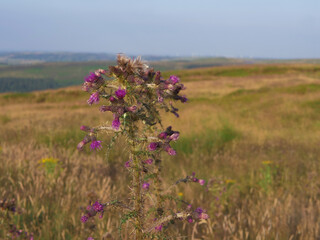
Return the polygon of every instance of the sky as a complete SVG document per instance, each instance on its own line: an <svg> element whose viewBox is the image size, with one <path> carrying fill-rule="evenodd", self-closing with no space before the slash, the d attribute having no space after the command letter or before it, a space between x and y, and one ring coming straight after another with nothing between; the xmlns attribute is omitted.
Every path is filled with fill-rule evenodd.
<svg viewBox="0 0 320 240"><path fill-rule="evenodd" d="M204 56L279 58L320 58L320 0L149 0L123 0L119 1L99 0L0 0L0 51L92 52L101 53L122 53L136 55Z"/></svg>

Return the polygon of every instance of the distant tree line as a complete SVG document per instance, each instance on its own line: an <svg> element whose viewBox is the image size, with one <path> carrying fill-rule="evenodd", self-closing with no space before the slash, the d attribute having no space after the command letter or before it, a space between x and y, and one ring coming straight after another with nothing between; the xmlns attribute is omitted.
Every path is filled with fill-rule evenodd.
<svg viewBox="0 0 320 240"><path fill-rule="evenodd" d="M60 85L52 79L34 78L13 78L3 77L5 78L0 78L0 92L28 92L32 91L37 90L51 89L60 87Z"/></svg>

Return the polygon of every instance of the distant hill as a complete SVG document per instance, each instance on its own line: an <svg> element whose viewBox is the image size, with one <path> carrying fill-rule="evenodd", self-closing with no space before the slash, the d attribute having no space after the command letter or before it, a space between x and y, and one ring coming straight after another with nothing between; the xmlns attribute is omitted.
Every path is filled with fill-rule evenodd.
<svg viewBox="0 0 320 240"><path fill-rule="evenodd" d="M85 76L91 71L101 68L105 69L109 66L115 64L116 55L110 54L78 53L0 53L0 92L27 92L37 90L53 89L76 85L81 85ZM319 64L320 60L316 59L285 60L263 59L240 59L219 57L215 58L184 58L174 59L170 57L146 56L142 56L144 60L157 70L166 71L165 75L172 74L181 75L189 81L189 75L192 79L196 75L204 75L220 77L225 76L236 76L261 74L255 70L246 70L234 68L228 69L219 69L212 67L225 66L233 66L259 64L273 65L277 64L300 63L307 64L311 63L315 64ZM283 71L287 72L287 68L270 67L267 71L278 74ZM181 70L197 68L210 68L205 70L185 71L179 71ZM293 68L292 72L301 71Z"/></svg>
<svg viewBox="0 0 320 240"><path fill-rule="evenodd" d="M72 62L54 62L20 65L0 65L0 92L25 92L63 87L82 84L85 76L89 74L89 72L101 68L105 69L116 63L114 60L100 61ZM219 58L195 59L189 58L191 59L168 60L156 61L149 63L157 70L163 71L172 70L192 69L194 68L230 65L247 64L252 62L237 59Z"/></svg>
<svg viewBox="0 0 320 240"><path fill-rule="evenodd" d="M115 60L117 54L103 53L81 53L59 52L0 52L0 64L5 65L14 65L31 64L49 62L79 62L96 61L100 61ZM153 61L167 59L173 59L173 57L167 56L162 56L148 55L143 57L144 59ZM133 57L135 56L130 56Z"/></svg>

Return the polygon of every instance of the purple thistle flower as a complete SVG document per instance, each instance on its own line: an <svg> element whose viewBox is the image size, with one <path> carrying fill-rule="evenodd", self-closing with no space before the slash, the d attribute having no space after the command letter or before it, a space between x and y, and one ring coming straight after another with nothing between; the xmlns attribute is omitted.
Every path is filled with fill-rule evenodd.
<svg viewBox="0 0 320 240"><path fill-rule="evenodd" d="M167 137L167 133L165 132L161 132L158 136L159 139L165 139Z"/></svg>
<svg viewBox="0 0 320 240"><path fill-rule="evenodd" d="M85 223L86 221L87 223L88 217L87 215L83 215L81 218L81 222Z"/></svg>
<svg viewBox="0 0 320 240"><path fill-rule="evenodd" d="M198 179L194 177L192 179L193 182L198 182Z"/></svg>
<svg viewBox="0 0 320 240"><path fill-rule="evenodd" d="M153 163L153 159L149 158L151 159L144 160L146 161L144 163L148 164L152 164Z"/></svg>
<svg viewBox="0 0 320 240"><path fill-rule="evenodd" d="M169 144L165 147L165 150L168 154L172 156L176 155L176 151L172 148L171 148Z"/></svg>
<svg viewBox="0 0 320 240"><path fill-rule="evenodd" d="M150 151L154 151L159 147L159 143L155 142L151 142L148 147L148 148Z"/></svg>
<svg viewBox="0 0 320 240"><path fill-rule="evenodd" d="M137 110L137 106L133 106L125 108L127 109L127 111L131 112L135 112Z"/></svg>
<svg viewBox="0 0 320 240"><path fill-rule="evenodd" d="M111 106L107 106L103 105L104 106L101 106L99 110L102 112L111 111Z"/></svg>
<svg viewBox="0 0 320 240"><path fill-rule="evenodd" d="M94 240L94 238L92 237L88 237L87 240Z"/></svg>
<svg viewBox="0 0 320 240"><path fill-rule="evenodd" d="M131 161L127 161L126 163L125 161L125 167L127 168L131 167L130 166Z"/></svg>
<svg viewBox="0 0 320 240"><path fill-rule="evenodd" d="M187 207L188 210L191 210L192 206L190 203Z"/></svg>
<svg viewBox="0 0 320 240"><path fill-rule="evenodd" d="M201 179L198 180L199 184L203 186L205 184L205 180Z"/></svg>
<svg viewBox="0 0 320 240"><path fill-rule="evenodd" d="M98 72L101 74L105 74L107 71L104 69L98 69Z"/></svg>
<svg viewBox="0 0 320 240"><path fill-rule="evenodd" d="M172 84L175 84L179 82L180 81L179 77L175 76L176 75L171 75L169 79Z"/></svg>
<svg viewBox="0 0 320 240"><path fill-rule="evenodd" d="M90 146L91 149L93 150L97 149L100 150L102 148L101 143L101 141L99 141L93 140Z"/></svg>
<svg viewBox="0 0 320 240"><path fill-rule="evenodd" d="M79 150L83 150L83 148L85 145L86 144L90 142L91 140L92 139L87 136L85 136L83 140L77 145L77 149Z"/></svg>
<svg viewBox="0 0 320 240"><path fill-rule="evenodd" d="M160 71L157 71L155 74L155 81L154 79L155 84L160 84L161 79L161 75Z"/></svg>
<svg viewBox="0 0 320 240"><path fill-rule="evenodd" d="M199 214L198 217L200 219L208 219L209 217L209 215L203 212Z"/></svg>
<svg viewBox="0 0 320 240"><path fill-rule="evenodd" d="M150 184L146 182L144 184L143 182L142 188L146 190L148 190L150 186Z"/></svg>
<svg viewBox="0 0 320 240"><path fill-rule="evenodd" d="M162 231L163 225L161 224L157 226L156 225L155 230L159 232Z"/></svg>
<svg viewBox="0 0 320 240"><path fill-rule="evenodd" d="M171 149L167 149L169 150L167 151L169 155L173 156L176 155L176 151L172 148L169 148Z"/></svg>
<svg viewBox="0 0 320 240"><path fill-rule="evenodd" d="M114 119L112 123L112 128L115 128L113 129L118 130L121 124L119 118L120 117L117 117L114 113Z"/></svg>
<svg viewBox="0 0 320 240"><path fill-rule="evenodd" d="M99 92L96 92L92 94L87 102L88 102L88 104L92 105L94 103L98 103L99 101Z"/></svg>
<svg viewBox="0 0 320 240"><path fill-rule="evenodd" d="M178 140L179 136L179 132L176 132L172 134L169 138L169 139L174 141Z"/></svg>
<svg viewBox="0 0 320 240"><path fill-rule="evenodd" d="M199 207L194 211L199 214L200 214L204 212L205 211L201 208Z"/></svg>
<svg viewBox="0 0 320 240"><path fill-rule="evenodd" d="M180 101L183 103L187 102L188 100L189 99L184 96L182 96L181 98L180 96Z"/></svg>
<svg viewBox="0 0 320 240"><path fill-rule="evenodd" d="M91 211L92 210L92 206L90 205L89 204L86 208L86 210Z"/></svg>
<svg viewBox="0 0 320 240"><path fill-rule="evenodd" d="M95 73L91 72L90 73L89 75L85 77L85 82L94 83L98 81L99 75L98 77Z"/></svg>
<svg viewBox="0 0 320 240"><path fill-rule="evenodd" d="M97 201L92 205L93 209L97 212L99 212L103 211L104 206L100 203Z"/></svg>
<svg viewBox="0 0 320 240"><path fill-rule="evenodd" d="M114 102L116 99L112 96L110 96L109 99L110 102Z"/></svg>
<svg viewBox="0 0 320 240"><path fill-rule="evenodd" d="M121 89L121 87L118 87L120 88L116 91L115 92L116 97L119 99L123 99L124 98L126 94L126 90L125 89Z"/></svg>
<svg viewBox="0 0 320 240"><path fill-rule="evenodd" d="M187 219L188 222L191 223L193 222L193 218L190 216L188 216Z"/></svg>
<svg viewBox="0 0 320 240"><path fill-rule="evenodd" d="M80 128L80 130L88 132L90 131L90 128L86 126L82 125Z"/></svg>

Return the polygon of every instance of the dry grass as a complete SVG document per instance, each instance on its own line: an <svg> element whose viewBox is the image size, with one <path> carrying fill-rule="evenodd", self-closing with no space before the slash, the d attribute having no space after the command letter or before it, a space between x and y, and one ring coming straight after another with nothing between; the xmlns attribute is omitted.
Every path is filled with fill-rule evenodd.
<svg viewBox="0 0 320 240"><path fill-rule="evenodd" d="M194 171L211 183L208 191L198 185L178 186L173 193L184 192L184 198L195 206L204 206L210 214L211 220L192 225L177 221L169 230L176 236L180 233L183 238L173 237L176 239L318 239L320 232L319 196L320 168L319 158L320 154L320 79L311 71L318 66L286 66L285 70L278 70L277 74L269 74L259 65L258 75L242 76L210 76L205 70L191 70L187 72L188 81L186 95L190 97L190 102L180 106L180 120L170 116L163 121L167 124L172 123L173 128L181 130L181 139L174 145L179 154L173 158L164 156L165 168L163 179L166 186ZM119 142L107 161L103 152L95 153L84 152L79 154L74 148L84 135L79 129L80 125L96 125L111 120L111 116L85 104L87 96L79 92L80 88L71 87L67 89L23 94L0 95L1 112L0 119L0 163L0 197L15 197L25 212L14 219L20 227L35 233L36 239L83 239L89 231L79 220L81 214L80 206L86 206L88 199L87 194L94 191L102 201L125 197L128 179L123 179L126 171L123 166L127 155L126 150ZM105 215L104 220L97 220L97 239L109 232L114 239L118 239L119 215L114 211ZM42 158L53 157L60 160L61 171L49 176L39 162ZM233 67L222 67L211 71L220 73ZM239 69L248 67L237 67L233 73L246 72ZM0 229L0 239L5 238L4 229ZM123 230L123 239L130 239L128 234ZM271 161L271 164L263 164L263 161ZM108 136L102 139L108 142ZM306 70L296 72L301 68ZM197 74L202 71L206 74Z"/></svg>

